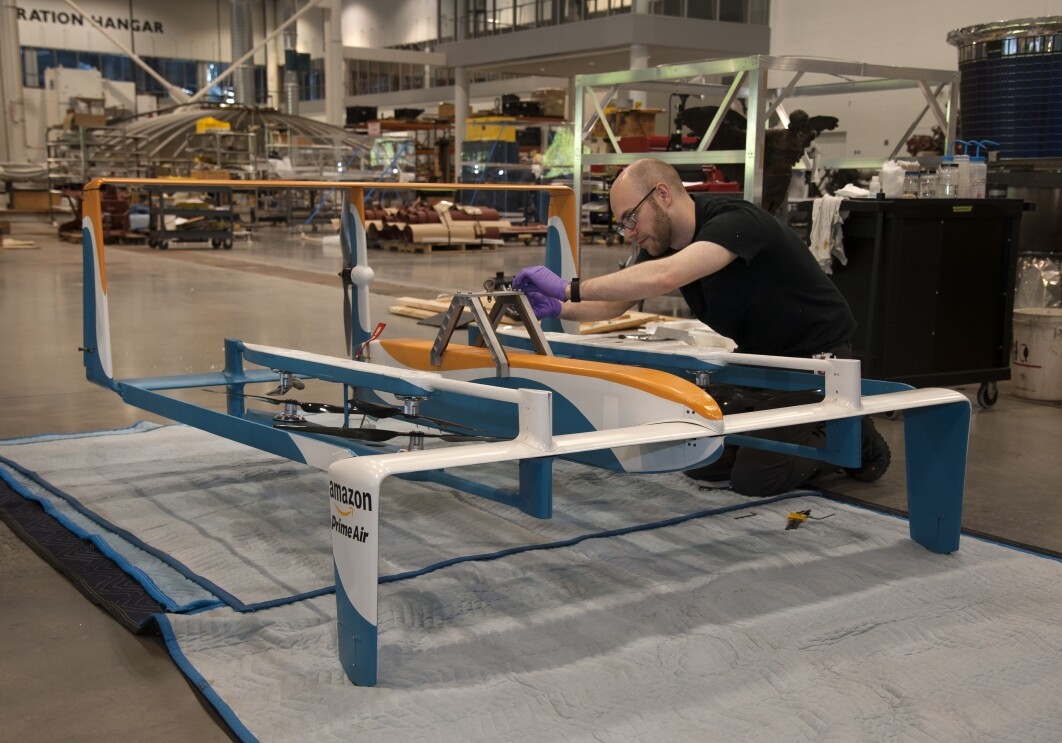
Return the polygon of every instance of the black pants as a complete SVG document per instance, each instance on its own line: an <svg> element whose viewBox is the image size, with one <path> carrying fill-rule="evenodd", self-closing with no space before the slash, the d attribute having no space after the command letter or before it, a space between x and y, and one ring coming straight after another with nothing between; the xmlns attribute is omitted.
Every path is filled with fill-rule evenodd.
<svg viewBox="0 0 1062 743"><path fill-rule="evenodd" d="M824 461L753 448L727 445L718 461L701 470L714 470L719 479L724 479L729 469L730 488L741 495L757 497L773 496L798 488L823 475L838 470L837 466ZM780 391L721 384L712 384L706 389L721 406L725 415L756 410L766 410L818 402L823 398L818 390ZM787 443L821 448L825 442L825 423L815 422L753 432L756 437ZM850 344L845 344L829 351L836 358L849 358L851 354Z"/></svg>

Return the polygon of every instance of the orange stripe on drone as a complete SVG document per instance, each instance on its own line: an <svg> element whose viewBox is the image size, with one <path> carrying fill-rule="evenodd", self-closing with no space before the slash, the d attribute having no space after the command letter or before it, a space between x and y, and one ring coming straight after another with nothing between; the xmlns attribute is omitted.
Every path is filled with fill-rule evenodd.
<svg viewBox="0 0 1062 743"><path fill-rule="evenodd" d="M509 350L508 355L510 368L592 377L640 390L680 404L709 420L723 420L722 412L714 400L702 389L691 382L664 371L592 361L553 357ZM424 371L453 371L473 369L495 369L495 364L487 349L467 346L451 345L444 352L441 366L433 367L430 363L431 341L416 339L390 339L379 341L388 354L403 366Z"/></svg>

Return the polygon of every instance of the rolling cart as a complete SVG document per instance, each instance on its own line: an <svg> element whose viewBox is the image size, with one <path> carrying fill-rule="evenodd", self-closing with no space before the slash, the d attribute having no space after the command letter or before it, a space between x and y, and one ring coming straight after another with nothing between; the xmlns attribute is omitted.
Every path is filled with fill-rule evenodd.
<svg viewBox="0 0 1062 743"><path fill-rule="evenodd" d="M189 183L182 183L173 185L145 187L149 206L149 247L167 250L172 242L207 242L214 249L232 249L234 236L234 213L231 187L201 186ZM180 198L184 194L189 194L188 198Z"/></svg>
<svg viewBox="0 0 1062 743"><path fill-rule="evenodd" d="M917 387L980 384L976 402L985 409L994 405L998 398L997 381L1010 379L1013 306L1020 223L1025 203L1019 199L858 199L844 201L843 241L847 264L834 260L831 278L847 299L859 325L853 340L853 355L862 362L864 377L905 383Z"/></svg>

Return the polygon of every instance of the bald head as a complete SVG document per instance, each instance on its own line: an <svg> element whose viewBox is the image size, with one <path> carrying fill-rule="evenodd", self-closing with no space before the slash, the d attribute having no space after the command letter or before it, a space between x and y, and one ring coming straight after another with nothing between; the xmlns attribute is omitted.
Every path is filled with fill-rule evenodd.
<svg viewBox="0 0 1062 743"><path fill-rule="evenodd" d="M683 185L679 173L670 164L651 158L643 158L633 162L618 175L610 190L610 205L617 222L621 222L626 215L634 215L636 232L634 238L638 245L655 256L670 248L680 249L692 239L695 220L693 200ZM654 189L656 194L651 198L645 196Z"/></svg>
<svg viewBox="0 0 1062 743"><path fill-rule="evenodd" d="M652 158L644 158L634 162L622 171L615 181L618 183L627 179L627 186L636 191L644 191L659 183L665 183L672 189L676 191L685 191L679 174L671 165Z"/></svg>

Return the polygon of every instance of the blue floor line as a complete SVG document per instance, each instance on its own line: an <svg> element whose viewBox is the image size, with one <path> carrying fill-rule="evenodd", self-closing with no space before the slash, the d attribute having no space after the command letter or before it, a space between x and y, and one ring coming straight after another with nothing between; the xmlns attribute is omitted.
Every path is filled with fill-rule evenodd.
<svg viewBox="0 0 1062 743"><path fill-rule="evenodd" d="M412 579L462 562L488 561L521 553L562 548L572 546L588 540L605 538L658 529L679 524L692 520L751 508L807 495L818 495L817 491L793 491L781 495L756 499L747 503L740 503L719 508L704 510L648 523L591 533L553 542L521 546L493 552L458 557L439 562L416 570L379 577L378 583L383 584Z"/></svg>

